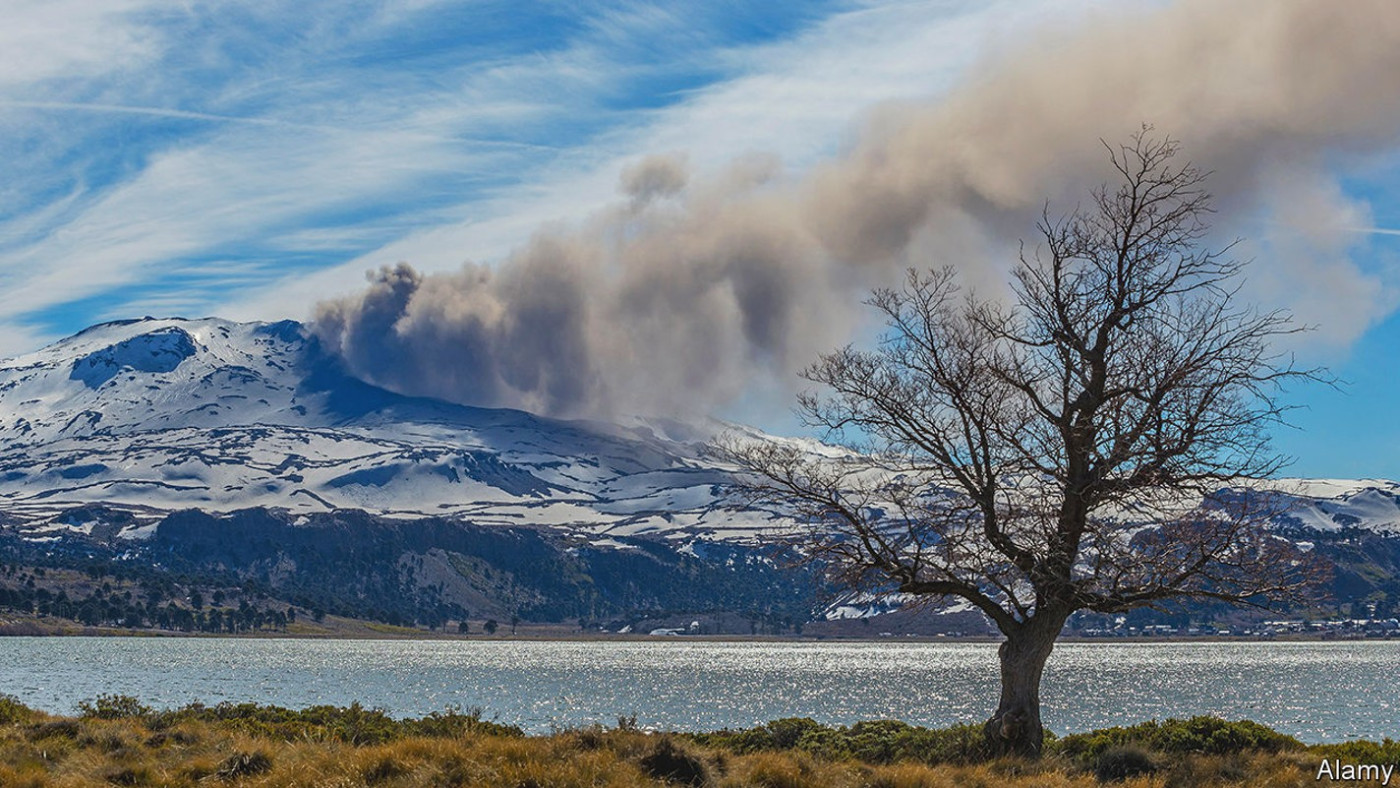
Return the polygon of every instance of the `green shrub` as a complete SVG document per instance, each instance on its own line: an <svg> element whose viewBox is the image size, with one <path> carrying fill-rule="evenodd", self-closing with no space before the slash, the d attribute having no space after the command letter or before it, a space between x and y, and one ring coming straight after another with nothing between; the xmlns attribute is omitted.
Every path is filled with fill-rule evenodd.
<svg viewBox="0 0 1400 788"><path fill-rule="evenodd" d="M101 694L95 700L79 702L78 707L81 718L111 720L133 718L146 718L151 716L152 709L130 696L115 694Z"/></svg>
<svg viewBox="0 0 1400 788"><path fill-rule="evenodd" d="M459 709L450 707L443 712L433 712L423 718L403 720L400 724L404 735L438 738L456 738L466 735L483 735L500 736L516 738L525 736L523 730L517 726L482 719L483 712L482 708L471 708L464 712Z"/></svg>
<svg viewBox="0 0 1400 788"><path fill-rule="evenodd" d="M1313 753L1327 759L1339 759L1345 762L1382 765L1400 763L1400 743L1386 737L1380 743L1364 740L1355 740L1334 744L1316 745L1308 749Z"/></svg>
<svg viewBox="0 0 1400 788"><path fill-rule="evenodd" d="M737 731L728 730L691 736L699 743L741 754L772 750L800 750L826 760L860 760L868 763L881 764L912 761L934 764L950 763L965 764L977 762L985 758L984 736L979 725L957 725L943 729L931 729L912 726L896 720L861 721L847 727L828 727L806 718L790 718L773 721L757 728Z"/></svg>
<svg viewBox="0 0 1400 788"><path fill-rule="evenodd" d="M1198 716L1186 720L1170 719L1163 721L1151 721L1127 727L1115 727L1066 736L1058 740L1048 749L1073 758L1091 761L1111 748L1131 745L1168 753L1192 753L1221 755L1255 751L1272 752L1301 749L1303 745L1298 740L1251 721L1231 722L1208 716Z"/></svg>
<svg viewBox="0 0 1400 788"><path fill-rule="evenodd" d="M818 733L827 732L831 730L809 718L785 718L769 722L763 729L766 733L769 743L764 749L774 749L783 750L797 748L805 737Z"/></svg>
<svg viewBox="0 0 1400 788"><path fill-rule="evenodd" d="M987 756L985 735L981 724L963 724L941 729L914 729L910 736L910 741L906 748L909 758L931 764L970 764L984 761ZM1047 742L1054 741L1054 734L1046 730L1045 734Z"/></svg>
<svg viewBox="0 0 1400 788"><path fill-rule="evenodd" d="M368 709L355 702L347 707L323 705L296 710L270 705L225 702L211 707L196 703L180 709L153 714L149 725L154 729L166 729L182 721L190 720L221 724L249 734L293 741L303 739L346 742L357 746L378 744L411 736L453 738L469 735L524 736L521 728L481 719L479 708L464 712L454 709L433 713L418 719L395 720L383 709Z"/></svg>
<svg viewBox="0 0 1400 788"><path fill-rule="evenodd" d="M35 716L35 712L22 704L17 698L7 694L0 694L0 725L4 725L29 722Z"/></svg>
<svg viewBox="0 0 1400 788"><path fill-rule="evenodd" d="M833 731L809 718L786 718L772 721L759 727L735 731L728 729L710 733L696 734L691 737L703 744L722 748L738 754L745 754L770 750L784 750L797 748L802 741L823 733L829 733Z"/></svg>
<svg viewBox="0 0 1400 788"><path fill-rule="evenodd" d="M908 751L914 743L915 728L897 720L860 721L842 731L846 751L856 759L869 763L885 764L907 759Z"/></svg>

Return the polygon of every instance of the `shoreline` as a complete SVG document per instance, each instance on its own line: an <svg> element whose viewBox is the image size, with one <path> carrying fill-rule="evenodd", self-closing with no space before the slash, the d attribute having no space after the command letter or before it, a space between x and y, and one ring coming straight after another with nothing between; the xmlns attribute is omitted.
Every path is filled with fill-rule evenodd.
<svg viewBox="0 0 1400 788"><path fill-rule="evenodd" d="M120 638L145 639L295 640L350 641L494 642L684 643L857 644L1000 644L1003 638L991 635L913 635L900 637L713 634L656 636L638 633L579 633L546 628L542 632L522 629L515 634L456 633L421 631L380 631L366 626L363 631L312 631L221 633L77 626L36 631L29 627L10 627L0 623L0 638ZM1168 636L1110 637L1065 635L1057 639L1057 644L1147 645L1158 644L1385 643L1400 643L1400 637L1332 637L1315 634L1290 634L1274 637L1205 635L1201 636Z"/></svg>
<svg viewBox="0 0 1400 788"><path fill-rule="evenodd" d="M486 634L481 622L473 622L473 631L462 633L446 630L437 631L327 615L322 622L298 621L281 631L265 630L226 633L83 625L67 619L9 614L0 616L0 637L61 637L288 640L315 640L464 641L487 642L529 641L556 642L691 642L748 643L941 643L1000 644L1002 636L994 634L768 634L717 633L656 635L640 632L622 633L579 630L576 624L521 623L512 634L509 624L500 625L496 634ZM1297 642L1322 643L1400 642L1400 632L1379 636L1322 631L1281 633L1273 635L1163 634L1112 636L1063 633L1056 641L1061 644L1246 643L1263 644Z"/></svg>

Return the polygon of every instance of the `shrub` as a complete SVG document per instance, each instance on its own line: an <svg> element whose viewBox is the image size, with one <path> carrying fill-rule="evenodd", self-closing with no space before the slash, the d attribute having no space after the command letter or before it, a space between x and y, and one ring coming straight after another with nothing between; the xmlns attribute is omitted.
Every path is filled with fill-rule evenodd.
<svg viewBox="0 0 1400 788"><path fill-rule="evenodd" d="M81 718L111 720L133 718L148 718L152 713L152 709L130 696L115 694L101 694L95 700L79 702L78 707Z"/></svg>
<svg viewBox="0 0 1400 788"><path fill-rule="evenodd" d="M658 740L650 752L640 759L639 764L643 771L653 778L697 787L707 784L711 778L711 768L702 758L681 746L671 736L664 736Z"/></svg>
<svg viewBox="0 0 1400 788"><path fill-rule="evenodd" d="M800 750L827 760L856 759L875 764L915 761L931 764L968 764L985 759L984 735L979 725L957 725L942 729L931 729L912 726L896 720L862 721L848 727L827 727L806 718L791 718L773 721L757 728L697 735L692 738L700 743L742 754L776 750Z"/></svg>
<svg viewBox="0 0 1400 788"><path fill-rule="evenodd" d="M1221 755L1252 751L1275 752L1300 749L1304 746L1298 740L1251 721L1230 722L1209 716L1198 716L1187 720L1169 719L1161 722L1153 721L1127 727L1116 727L1067 736L1055 742L1051 749L1072 758L1092 760L1112 747L1131 745L1168 753L1191 753Z"/></svg>
<svg viewBox="0 0 1400 788"><path fill-rule="evenodd" d="M193 704L174 711L155 714L151 721L152 728L163 729L188 720L223 724L251 735L279 738L289 741L311 739L340 741L359 746L379 744L410 736L441 738L455 738L470 734L491 735L516 738L524 735L520 728L482 719L479 708L463 712L450 708L444 712L435 712L419 719L395 720L384 709L368 709L356 703L343 707L324 705L298 710L248 703L234 704L225 702L213 707Z"/></svg>
<svg viewBox="0 0 1400 788"><path fill-rule="evenodd" d="M1335 744L1317 745L1309 749L1313 752L1327 759L1339 759L1345 762L1382 765L1400 762L1400 743L1386 737L1379 743L1366 740L1353 740Z"/></svg>
<svg viewBox="0 0 1400 788"><path fill-rule="evenodd" d="M980 725L956 725L941 729L933 729L911 726L898 721L885 720L858 723L843 731L849 756L870 763L894 763L904 761L915 761L931 764L968 764L985 760L985 737Z"/></svg>
<svg viewBox="0 0 1400 788"><path fill-rule="evenodd" d="M690 738L706 746L719 747L741 755L765 751L795 749L807 742L814 749L823 750L836 746L827 740L835 731L808 718L783 718L755 728L739 730L725 730L708 733L694 734Z"/></svg>
<svg viewBox="0 0 1400 788"><path fill-rule="evenodd" d="M78 721L67 719L60 719L31 725L27 730L28 738L32 741L38 741L50 738L76 740L82 731L82 726Z"/></svg>
<svg viewBox="0 0 1400 788"><path fill-rule="evenodd" d="M17 698L7 694L0 694L0 725L28 722L35 716L35 712L22 704Z"/></svg>
<svg viewBox="0 0 1400 788"><path fill-rule="evenodd" d="M1147 752L1136 746L1118 746L1106 750L1098 757L1095 768L1095 775L1102 782L1120 782L1138 776L1154 774L1159 770L1157 764Z"/></svg>
<svg viewBox="0 0 1400 788"><path fill-rule="evenodd" d="M769 742L766 749L792 749L798 747L803 738L812 734L817 734L831 730L809 718L786 718L769 722L764 728Z"/></svg>
<svg viewBox="0 0 1400 788"><path fill-rule="evenodd" d="M482 719L483 709L475 707L464 712L456 708L449 708L443 712L433 712L422 718L405 720L399 723L403 729L404 735L419 736L435 738L456 738L466 735L484 735L501 736L514 738L523 737L524 731L517 726Z"/></svg>

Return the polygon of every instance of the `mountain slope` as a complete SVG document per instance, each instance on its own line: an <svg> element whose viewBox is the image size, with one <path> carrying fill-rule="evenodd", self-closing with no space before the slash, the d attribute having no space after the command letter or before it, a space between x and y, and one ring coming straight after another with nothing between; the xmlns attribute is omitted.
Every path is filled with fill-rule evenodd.
<svg viewBox="0 0 1400 788"><path fill-rule="evenodd" d="M543 418L516 410L471 408L397 394L356 380L299 324L149 318L98 325L32 354L0 362L0 559L79 571L95 562L144 561L147 568L180 573L227 590L248 583L332 612L397 621L437 622L474 613L594 618L643 609L735 612L795 621L815 604L813 578L779 570L760 536L787 523L778 513L744 507L729 496L730 473L703 453L704 442L719 426L637 421L629 426ZM1278 530L1337 562L1337 597L1392 609L1400 602L1400 484L1381 480L1286 480L1269 483L1270 492L1291 504ZM825 606L829 618L864 618L898 605L850 597ZM527 545L535 559L521 562L498 544Z"/></svg>
<svg viewBox="0 0 1400 788"><path fill-rule="evenodd" d="M37 524L74 505L101 501L149 512L146 523L165 511L193 508L217 512L259 506L308 513L347 508L394 516L458 516L480 523L557 525L597 535L640 534L749 536L769 523L767 516L723 506L724 472L698 457L700 431L675 424L616 425L540 418L520 411L477 409L397 395L350 378L297 323L241 324L220 320L146 320L101 324L32 354L0 363L0 503L12 515Z"/></svg>

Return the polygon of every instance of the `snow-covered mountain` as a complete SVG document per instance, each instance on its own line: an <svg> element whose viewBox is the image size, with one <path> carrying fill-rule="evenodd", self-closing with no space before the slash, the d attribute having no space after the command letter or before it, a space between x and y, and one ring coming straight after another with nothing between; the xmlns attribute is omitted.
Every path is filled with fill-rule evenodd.
<svg viewBox="0 0 1400 788"><path fill-rule="evenodd" d="M549 419L514 410L473 408L396 394L350 377L300 324L147 318L98 325L36 352L0 363L0 509L32 535L91 526L54 517L81 504L102 503L130 509L136 516L125 536L135 536L170 510L194 509L217 512L256 507L306 513L352 508L390 517L454 516L480 524L539 524L566 527L604 545L610 537L649 534L678 538L750 539L775 523L770 513L745 511L725 498L728 473L701 454L702 443L718 428L657 421L624 425ZM1324 532L1355 525L1379 532L1400 532L1400 484L1381 480L1295 480L1274 483L1279 492L1297 499L1286 523Z"/></svg>
<svg viewBox="0 0 1400 788"><path fill-rule="evenodd" d="M788 523L777 513L746 508L729 495L730 472L702 451L715 432L740 426L638 420L626 425L551 419L515 410L474 408L396 394L356 379L300 324L149 318L98 325L30 355L0 362L0 539L14 560L71 569L115 561L201 578L174 595L227 585L228 573L305 605L386 621L433 621L522 610L542 620L622 615L641 610L747 611L736 631L751 631L758 610L776 622L805 619L817 599L810 577L786 570L759 537ZM1282 480L1268 485L1292 504L1278 525L1288 536L1336 560L1338 599L1392 599L1400 559L1400 484L1381 480ZM863 618L898 608L898 600L849 596L821 603L818 618ZM838 452L806 440L813 452Z"/></svg>
<svg viewBox="0 0 1400 788"><path fill-rule="evenodd" d="M76 505L99 502L129 508L138 515L125 536L141 536L142 528L169 511L195 508L215 512L257 507L307 513L350 508L388 516L456 515L480 524L543 524L569 527L602 542L615 535L745 538L772 524L766 516L725 505L726 473L699 455L708 428L665 422L640 422L631 426L547 419L514 410L470 408L395 394L351 378L299 324L149 318L98 325L29 355L0 362L0 507L27 530L83 529L89 524L53 520L55 515Z"/></svg>

